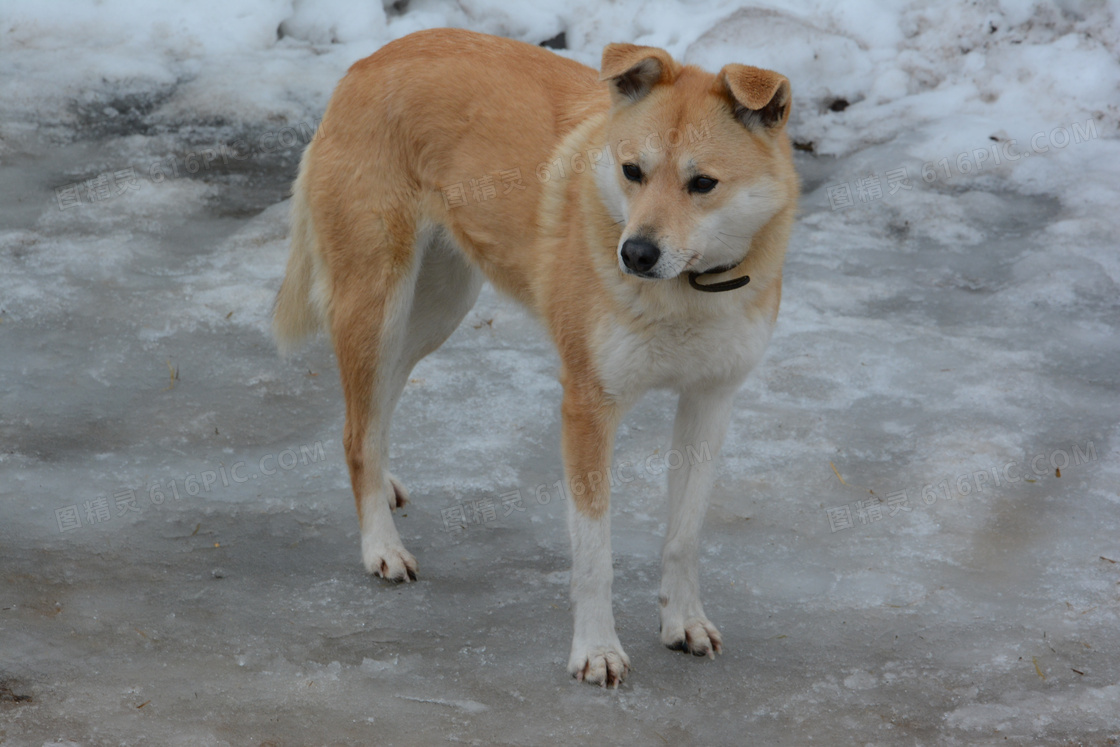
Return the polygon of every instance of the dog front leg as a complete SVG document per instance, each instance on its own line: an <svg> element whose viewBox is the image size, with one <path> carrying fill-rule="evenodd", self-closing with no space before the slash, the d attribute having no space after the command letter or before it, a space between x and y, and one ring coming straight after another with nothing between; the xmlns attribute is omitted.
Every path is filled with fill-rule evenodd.
<svg viewBox="0 0 1120 747"><path fill-rule="evenodd" d="M563 404L562 443L569 499L568 522L572 548L571 597L574 615L574 632L568 667L570 673L579 680L603 686L617 686L628 670L630 661L622 648L615 629L611 598L613 576L610 533L610 507L609 472L618 410L599 393L590 394L566 391Z"/></svg>
<svg viewBox="0 0 1120 747"><path fill-rule="evenodd" d="M719 632L705 615L699 596L698 548L700 531L708 508L713 475L713 460L717 456L728 427L734 389L722 389L713 391L681 393L674 429L673 444L681 466L669 471L669 522L662 555L662 579L659 597L661 625L661 641L670 648L712 658L722 650L722 640Z"/></svg>

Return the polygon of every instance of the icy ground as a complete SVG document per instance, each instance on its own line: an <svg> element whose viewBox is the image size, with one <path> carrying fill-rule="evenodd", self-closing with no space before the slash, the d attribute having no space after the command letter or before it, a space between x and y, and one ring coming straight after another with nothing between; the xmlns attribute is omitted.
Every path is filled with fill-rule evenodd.
<svg viewBox="0 0 1120 747"><path fill-rule="evenodd" d="M75 2L3 4L0 21L0 743L18 745L610 744L1116 744L1120 737L1120 89L1117 4L938 4L800 1L780 9L722 3L504 4L481 0L364 4L230 0L174 5ZM615 606L620 638L636 666L618 692L577 684L568 678L567 542L559 480L557 360L542 334L515 305L487 290L454 338L417 368L398 411L392 464L414 497L396 521L421 570L417 584L395 586L365 576L341 446L342 400L329 347L321 338L289 361L277 358L266 328L286 255L285 190L332 87L350 62L410 30L445 23L541 42L564 31L567 54L594 66L603 43L619 39L659 45L712 69L730 60L772 66L792 78L804 208L789 251L782 311L769 355L741 393L707 520L702 582L708 614L723 632L727 652L713 662L665 650L658 641L656 601L671 398L651 395L625 420L616 450L634 478L614 492Z"/></svg>

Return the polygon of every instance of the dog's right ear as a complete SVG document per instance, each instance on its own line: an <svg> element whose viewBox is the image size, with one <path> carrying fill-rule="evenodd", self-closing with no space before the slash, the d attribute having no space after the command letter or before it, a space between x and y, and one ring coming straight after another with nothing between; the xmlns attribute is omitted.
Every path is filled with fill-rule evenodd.
<svg viewBox="0 0 1120 747"><path fill-rule="evenodd" d="M616 105L638 101L648 94L652 87L661 82L671 82L677 73L677 65L668 53L658 48L622 43L608 44L603 51L600 77L601 81L610 81L611 100Z"/></svg>

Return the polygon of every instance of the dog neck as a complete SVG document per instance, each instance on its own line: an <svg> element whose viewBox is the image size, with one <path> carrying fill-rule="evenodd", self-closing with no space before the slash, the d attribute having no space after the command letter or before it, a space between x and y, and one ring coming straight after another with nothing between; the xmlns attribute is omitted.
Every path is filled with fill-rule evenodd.
<svg viewBox="0 0 1120 747"><path fill-rule="evenodd" d="M726 265L699 272L688 272L688 283L695 290L714 293L734 290L746 286L750 281L750 276L746 275L728 280L707 284L701 284L698 280L700 276L721 274L732 270L739 266L743 261Z"/></svg>

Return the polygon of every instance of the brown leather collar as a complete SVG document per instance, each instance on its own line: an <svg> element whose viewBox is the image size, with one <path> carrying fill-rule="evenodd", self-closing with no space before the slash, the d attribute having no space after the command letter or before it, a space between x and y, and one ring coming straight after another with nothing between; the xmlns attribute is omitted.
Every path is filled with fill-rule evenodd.
<svg viewBox="0 0 1120 747"><path fill-rule="evenodd" d="M735 268L739 263L709 269L703 272L690 272L687 277L691 287L697 290L707 292L721 292L734 290L749 284L750 278L746 275L725 281L709 284L702 284L698 282L698 278L703 275L719 274Z"/></svg>

